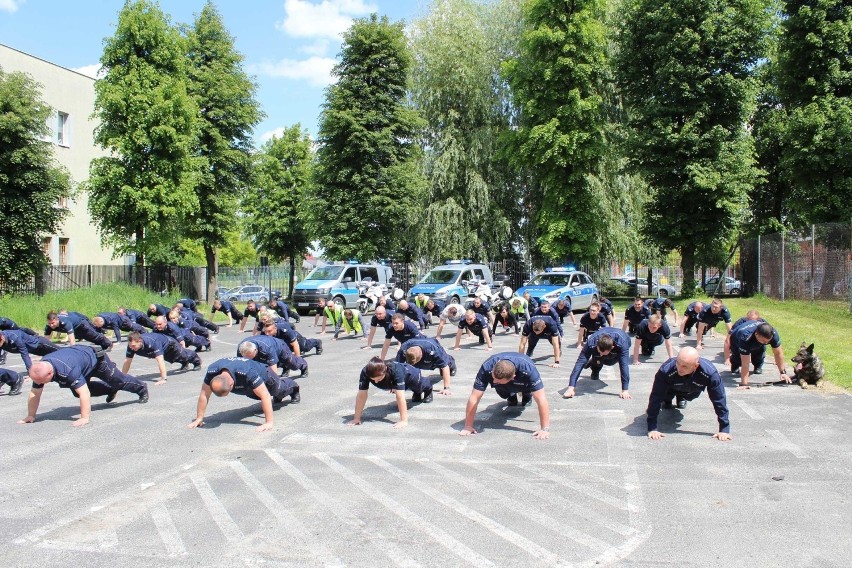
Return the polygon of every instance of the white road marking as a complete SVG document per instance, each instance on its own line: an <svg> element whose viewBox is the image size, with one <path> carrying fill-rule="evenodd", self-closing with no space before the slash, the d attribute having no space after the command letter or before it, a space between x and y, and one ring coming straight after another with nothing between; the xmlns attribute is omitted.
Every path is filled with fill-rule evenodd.
<svg viewBox="0 0 852 568"><path fill-rule="evenodd" d="M491 561L474 551L445 531L437 526L432 521L419 516L400 503L380 491L375 484L361 477L326 454L314 453L314 457L322 462L370 498L375 500L391 512L410 524L414 528L422 531L451 552L466 561L480 568L495 566Z"/></svg>
<svg viewBox="0 0 852 568"><path fill-rule="evenodd" d="M602 492L587 484L578 483L563 476L552 473L541 468L530 464L519 464L518 467L563 486L572 489L577 492L586 495L613 507L620 510L630 510L630 505L623 501L608 494Z"/></svg>
<svg viewBox="0 0 852 568"><path fill-rule="evenodd" d="M766 432L772 436L781 448L790 452L796 457L800 459L808 459L809 455L804 452L800 447L795 444L784 434L778 430L766 430Z"/></svg>
<svg viewBox="0 0 852 568"><path fill-rule="evenodd" d="M407 483L425 495L431 498L491 531L494 535L504 539L543 562L556 566L559 562L558 556L505 526L439 491L429 490L423 488L418 480L381 458L377 457L368 457L367 459L391 474Z"/></svg>
<svg viewBox="0 0 852 568"><path fill-rule="evenodd" d="M167 553L171 556L179 556L186 555L187 553L179 532L171 516L166 508L161 502L150 509L150 515L153 521L157 531L166 549Z"/></svg>
<svg viewBox="0 0 852 568"><path fill-rule="evenodd" d="M194 473L189 476L193 484L196 488L213 520L220 529L228 542L235 545L245 537L242 532L216 495L207 481L201 473Z"/></svg>
<svg viewBox="0 0 852 568"><path fill-rule="evenodd" d="M744 401L734 400L733 403L737 405L744 413L754 420L764 420L763 416L758 412L750 405Z"/></svg>

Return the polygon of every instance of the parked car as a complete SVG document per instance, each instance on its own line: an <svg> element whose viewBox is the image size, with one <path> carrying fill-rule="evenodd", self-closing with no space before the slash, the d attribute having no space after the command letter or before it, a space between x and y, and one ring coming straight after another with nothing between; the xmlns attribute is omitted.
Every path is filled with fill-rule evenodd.
<svg viewBox="0 0 852 568"><path fill-rule="evenodd" d="M702 287L705 293L711 295L718 293L721 294L740 295L742 289L742 285L740 281L730 277L724 277L722 285L717 292L717 288L719 281L719 277L712 277L705 281Z"/></svg>
<svg viewBox="0 0 852 568"><path fill-rule="evenodd" d="M232 289L224 286L218 286L216 290L215 299L227 299L228 297L228 292Z"/></svg>
<svg viewBox="0 0 852 568"><path fill-rule="evenodd" d="M246 302L250 300L265 302L275 297L267 288L256 284L249 284L233 288L226 293L227 300L233 302Z"/></svg>
<svg viewBox="0 0 852 568"><path fill-rule="evenodd" d="M443 300L453 303L458 303L468 297L468 283L474 281L483 282L490 288L494 281L490 268L486 265L472 263L468 260L452 260L443 265L433 267L427 275L408 291L408 297L413 298L418 294L422 293L430 298Z"/></svg>
<svg viewBox="0 0 852 568"><path fill-rule="evenodd" d="M532 297L546 300L553 303L561 299L568 301L572 310L586 310L591 303L598 300L599 294L597 286L588 274L578 271L561 268L553 268L537 274L516 292L519 296L528 291Z"/></svg>
<svg viewBox="0 0 852 568"><path fill-rule="evenodd" d="M650 295L656 296L669 297L676 295L678 292L676 287L666 284L660 284L657 280L652 280L652 288ZM609 279L614 282L619 282L631 287L637 286L637 279L633 276L627 275L625 276L617 276ZM638 279L637 295L649 296L647 284L647 279Z"/></svg>

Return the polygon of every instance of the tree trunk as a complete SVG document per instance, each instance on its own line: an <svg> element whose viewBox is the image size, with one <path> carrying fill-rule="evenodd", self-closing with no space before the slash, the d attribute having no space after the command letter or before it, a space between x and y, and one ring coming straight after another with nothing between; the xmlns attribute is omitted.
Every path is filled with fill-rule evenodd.
<svg viewBox="0 0 852 568"><path fill-rule="evenodd" d="M690 247L681 249L681 266L683 274L683 282L681 294L684 298L692 298L695 294L696 283L694 275L695 263L695 251Z"/></svg>
<svg viewBox="0 0 852 568"><path fill-rule="evenodd" d="M204 244L205 257L207 266L206 283L206 300L208 303L212 303L216 296L216 291L218 284L218 250L211 246Z"/></svg>
<svg viewBox="0 0 852 568"><path fill-rule="evenodd" d="M295 255L291 254L289 258L290 269L289 280L289 285L287 293L287 299L290 300L292 299L293 290L295 285Z"/></svg>
<svg viewBox="0 0 852 568"><path fill-rule="evenodd" d="M137 251L135 263L136 271L136 283L140 286L145 286L146 282L145 276L145 270L144 255L141 251L141 245L144 240L144 227L137 227L135 232L136 246L136 251Z"/></svg>

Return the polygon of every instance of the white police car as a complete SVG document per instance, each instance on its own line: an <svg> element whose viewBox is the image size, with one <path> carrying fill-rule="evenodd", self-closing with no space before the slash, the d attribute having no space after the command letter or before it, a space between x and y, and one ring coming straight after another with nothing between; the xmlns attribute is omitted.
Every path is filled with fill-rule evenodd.
<svg viewBox="0 0 852 568"><path fill-rule="evenodd" d="M570 267L547 268L544 272L536 274L533 278L517 291L518 296L528 291L532 298L549 301L553 304L561 299L567 300L572 310L582 310L586 309L599 298L599 292L597 286L586 273L574 270Z"/></svg>

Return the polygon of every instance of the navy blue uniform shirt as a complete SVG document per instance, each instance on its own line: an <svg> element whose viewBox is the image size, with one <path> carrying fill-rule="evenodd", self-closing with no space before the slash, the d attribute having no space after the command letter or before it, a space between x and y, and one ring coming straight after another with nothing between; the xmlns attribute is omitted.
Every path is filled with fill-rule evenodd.
<svg viewBox="0 0 852 568"><path fill-rule="evenodd" d="M483 330L488 329L488 322L486 318L480 314L475 314L475 321L469 325L465 317L456 324L459 330L469 329L473 333L476 335L483 335Z"/></svg>
<svg viewBox="0 0 852 568"><path fill-rule="evenodd" d="M380 321L374 313L372 317L370 323L371 327L382 327L386 332L391 325L392 316L396 313L392 310L386 309L386 315L384 319Z"/></svg>
<svg viewBox="0 0 852 568"><path fill-rule="evenodd" d="M406 363L392 361L386 361L387 370L383 379L374 383L367 375L365 369L362 369L359 379L359 383L358 390L368 390L371 384L382 390L397 390L402 391L406 390L406 385L414 381L419 381L420 377L420 371Z"/></svg>
<svg viewBox="0 0 852 568"><path fill-rule="evenodd" d="M744 324L739 327L736 332L732 334L731 340L732 350L735 347L741 355L745 355L760 352L764 350L766 345L759 342L755 336L756 328L766 322L758 321L753 321ZM777 348L781 346L780 336L775 328L773 328L773 333L768 345L773 348Z"/></svg>
<svg viewBox="0 0 852 568"><path fill-rule="evenodd" d="M620 372L622 390L628 390L630 377L629 372L629 357L631 341L630 336L620 329L612 327L605 327L589 337L580 354L570 376L569 385L575 386L582 370L586 364L594 359L602 360L607 363L618 361ZM598 340L603 335L610 335L613 340L613 349L607 356L601 356L597 349Z"/></svg>
<svg viewBox="0 0 852 568"><path fill-rule="evenodd" d="M700 357L698 368L691 375L682 376L677 373L676 358L671 358L663 364L655 375L647 410L647 424L649 432L657 430L657 421L661 408L662 403L674 396L679 396L691 400L695 398L706 389L713 405L719 424L719 431L727 433L730 431L729 413L726 402L726 395L723 383L715 367L706 359Z"/></svg>
<svg viewBox="0 0 852 568"><path fill-rule="evenodd" d="M662 320L660 328L655 332L651 332L649 328L649 320L642 320L636 328L636 338L649 343L647 344L656 345L661 344L663 340L670 339L670 328L665 320Z"/></svg>
<svg viewBox="0 0 852 568"><path fill-rule="evenodd" d="M588 311L580 318L579 326L587 330L587 336L606 326L607 324L606 317L601 310L595 319L592 319Z"/></svg>
<svg viewBox="0 0 852 568"><path fill-rule="evenodd" d="M87 383L85 379L89 378L97 365L97 358L93 349L88 346L75 346L66 347L43 357L41 361L50 363L54 370L52 381L56 383L61 387L77 390ZM34 382L31 388L40 388L44 386Z"/></svg>
<svg viewBox="0 0 852 568"><path fill-rule="evenodd" d="M551 317L556 325L560 338L563 334L563 330L562 326L560 322L560 318L558 314L555 309L551 306L547 312L542 312L538 307L534 310L530 310L531 317L540 316L547 316Z"/></svg>
<svg viewBox="0 0 852 568"><path fill-rule="evenodd" d="M558 323L551 317L546 315L534 315L524 325L522 329L522 335L527 336L536 335L540 338L551 338L559 335ZM535 334L532 329L533 325L536 321L542 321L547 325L541 334Z"/></svg>
<svg viewBox="0 0 852 568"><path fill-rule="evenodd" d="M504 389L513 394L518 393L529 393L543 389L544 385L539 372L531 358L523 354L514 352L505 352L490 356L481 366L475 378L473 390L485 391L489 385L495 388ZM504 385L493 385L492 371L500 360L507 360L515 365L515 377L509 382Z"/></svg>
<svg viewBox="0 0 852 568"><path fill-rule="evenodd" d="M389 326L386 331L386 339L394 338L401 344L413 338L424 337L416 324L410 320L405 320L404 325L402 330L398 331L393 328L393 326Z"/></svg>
<svg viewBox="0 0 852 568"><path fill-rule="evenodd" d="M651 315L649 309L643 305L641 309L637 311L633 305L632 305L626 309L625 314L625 319L629 321L631 325L635 326L639 324L642 320L647 319Z"/></svg>
<svg viewBox="0 0 852 568"><path fill-rule="evenodd" d="M727 307L722 306L718 314L712 313L712 305L706 305L703 311L698 316L698 320L704 323L708 328L713 327L720 321L727 323L731 323L731 316Z"/></svg>
<svg viewBox="0 0 852 568"><path fill-rule="evenodd" d="M203 382L209 386L213 378L218 375L223 371L227 371L234 380L234 390L241 389L246 389L253 390L264 384L268 375L268 366L252 360L240 357L235 357L231 358L226 358L216 361L209 366Z"/></svg>
<svg viewBox="0 0 852 568"><path fill-rule="evenodd" d="M403 343L397 353L396 358L397 362L405 362L405 351L411 347L420 347L423 354L422 358L414 367L429 370L439 369L450 366L449 357L445 350L437 341L432 338L414 338Z"/></svg>
<svg viewBox="0 0 852 568"><path fill-rule="evenodd" d="M155 358L163 355L171 343L178 343L172 338L164 333L145 333L141 334L142 346L138 351L134 351L128 346L126 350L126 358L133 358L135 354L150 358Z"/></svg>

